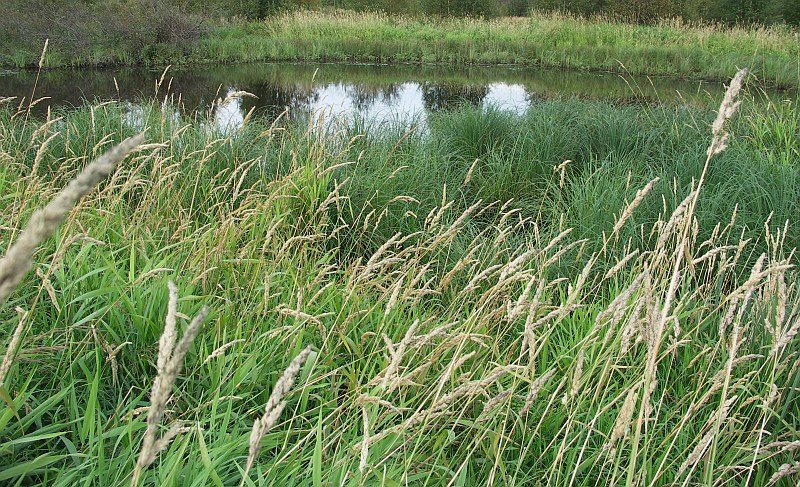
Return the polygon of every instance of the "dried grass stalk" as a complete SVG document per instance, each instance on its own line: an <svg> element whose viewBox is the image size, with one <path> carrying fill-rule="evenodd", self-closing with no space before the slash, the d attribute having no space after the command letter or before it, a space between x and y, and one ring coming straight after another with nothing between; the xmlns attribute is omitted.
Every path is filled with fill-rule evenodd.
<svg viewBox="0 0 800 487"><path fill-rule="evenodd" d="M770 479L767 485L769 486L776 485L780 480L789 476L797 474L800 470L800 461L793 464L787 463L782 465L779 469Z"/></svg>
<svg viewBox="0 0 800 487"><path fill-rule="evenodd" d="M618 415L609 438L607 442L604 446L604 450L613 451L617 442L627 437L630 431L631 421L639 395L638 396L639 383L630 388Z"/></svg>
<svg viewBox="0 0 800 487"><path fill-rule="evenodd" d="M556 369L554 368L548 371L540 377L535 380L531 383L530 390L526 398L525 403L520 413L525 414L529 412L541 390L544 386L556 373Z"/></svg>
<svg viewBox="0 0 800 487"><path fill-rule="evenodd" d="M183 364L183 360L191 344L196 337L209 311L207 307L203 307L192 320L180 340L175 346L176 336L175 328L177 313L177 289L171 281L169 287L169 298L168 309L164 331L159 341L159 353L157 359L157 375L154 381L151 393L151 404L148 411L147 424L140 452L131 482L131 486L137 486L142 472L154 461L158 453L168 446L170 440L182 430L173 425L167 433L158 440L156 434L162 418L166 404L171 394L176 377L180 372Z"/></svg>
<svg viewBox="0 0 800 487"><path fill-rule="evenodd" d="M56 229L66 218L79 199L92 190L97 184L111 173L123 158L143 141L143 133L124 141L87 165L81 173L74 179L44 208L33 213L25 229L17 240L8 250L0 263L0 305L4 302L10 294L22 280L31 267L33 254L39 245L53 234Z"/></svg>
<svg viewBox="0 0 800 487"><path fill-rule="evenodd" d="M368 465L369 447L369 440L370 436L369 431L369 419L368 412L365 406L362 405L361 409L362 413L363 427L363 435L362 446L360 455L359 470L362 475L365 473Z"/></svg>
<svg viewBox="0 0 800 487"><path fill-rule="evenodd" d="M712 125L712 143L709 147L707 153L709 157L723 152L728 146L729 133L724 131L724 126L725 122L734 116L742 102L736 100L749 70L745 68L739 71L732 80L727 90L715 120Z"/></svg>
<svg viewBox="0 0 800 487"><path fill-rule="evenodd" d="M429 409L419 410L402 422L370 437L366 440L369 445L378 442L390 435L406 431L425 422L447 415L454 404L463 398L468 398L485 393L487 387L504 375L520 368L508 365L495 367L484 378L467 382L457 387L447 394L437 399Z"/></svg>
<svg viewBox="0 0 800 487"><path fill-rule="evenodd" d="M406 350L416 331L419 325L419 320L415 320L408 328L404 337L394 350L394 353L390 348L391 360L384 373L381 388L384 389L392 390L398 378L398 371Z"/></svg>
<svg viewBox="0 0 800 487"><path fill-rule="evenodd" d="M16 308L19 315L18 324L13 333L3 358L2 365L0 365L0 386L5 385L5 378L10 368L11 364L25 327L26 320L28 313L20 308Z"/></svg>
<svg viewBox="0 0 800 487"><path fill-rule="evenodd" d="M203 365L225 354L228 349L238 344L245 342L245 339L237 339L230 342L224 344L215 350L204 360Z"/></svg>
<svg viewBox="0 0 800 487"><path fill-rule="evenodd" d="M695 467L705 455L711 445L714 438L719 431L719 427L711 427L706 433L697 443L689 455L681 465L678 470L677 475L681 476L687 469ZM707 425L714 424L718 425L726 420L731 406L738 398L738 396L733 396L726 401L722 408L714 412L707 422Z"/></svg>
<svg viewBox="0 0 800 487"><path fill-rule="evenodd" d="M655 185L659 180L657 177L652 180L643 188L637 191L633 200L623 211L619 218L618 218L612 231L612 235L618 233L627 221L632 215L635 210L652 190Z"/></svg>
<svg viewBox="0 0 800 487"><path fill-rule="evenodd" d="M248 476L249 471L252 467L259 452L262 438L276 423L286 404L283 399L292 387L301 367L308 357L313 349L309 345L299 353L286 369L280 379L277 381L265 407L265 411L263 416L255 421L251 434L249 442L249 451L245 470L243 474L241 485L244 485L245 480Z"/></svg>

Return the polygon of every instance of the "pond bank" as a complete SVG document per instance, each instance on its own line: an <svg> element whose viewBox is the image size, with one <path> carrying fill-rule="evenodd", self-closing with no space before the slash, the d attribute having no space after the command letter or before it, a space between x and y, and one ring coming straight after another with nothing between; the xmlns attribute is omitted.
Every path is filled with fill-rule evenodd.
<svg viewBox="0 0 800 487"><path fill-rule="evenodd" d="M748 66L759 80L768 86L795 87L800 83L800 44L797 31L789 27L731 28L708 25L688 25L673 21L654 26L631 25L597 20L588 21L560 15L536 14L530 17L487 20L469 19L426 19L344 11L302 11L283 14L260 21L218 23L193 45L180 48L163 44L134 54L121 48L99 46L89 55L75 57L51 45L44 67L148 64L153 65L293 61L536 66L647 75L661 75L695 79L726 80L740 67ZM33 66L39 62L40 51L15 48L13 53L0 56L5 66Z"/></svg>

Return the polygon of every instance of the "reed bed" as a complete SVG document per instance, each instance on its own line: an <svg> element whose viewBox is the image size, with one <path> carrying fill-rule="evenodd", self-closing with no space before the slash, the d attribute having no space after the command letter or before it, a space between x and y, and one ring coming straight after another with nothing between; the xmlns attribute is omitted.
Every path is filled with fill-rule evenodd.
<svg viewBox="0 0 800 487"><path fill-rule="evenodd" d="M136 122L117 103L91 104L78 111L36 120L7 102L0 116L0 169L3 245L7 249L40 208L87 164L120 140L146 125L145 143L82 200L34 255L34 267L0 309L11 357L0 393L0 480L9 484L184 485L486 485L789 485L797 479L800 300L791 221L767 220L752 237L737 220L752 217L734 208L716 223L699 216L710 200L731 197L714 177L715 166L762 134L762 121L732 123L729 117L754 115L730 96L712 130L701 117L693 127L705 140L694 181L631 180L618 207L601 208L610 216L605 231L584 232L565 211L560 218L517 201L474 194L473 182L489 180L490 161L508 147L459 144L464 171L435 194L397 192L398 185L367 186L362 179L371 140L394 140L383 163L398 174L419 149L410 133L377 135L314 122L266 126L253 120L233 133L221 133L195 120L173 116L168 103L151 105ZM552 163L536 200L559 210L558 197L578 181L575 166L598 159L599 145L579 159ZM795 160L789 142L772 146L771 165ZM457 117L477 117L473 112L433 121L428 140ZM378 174L383 183L401 178Z"/></svg>

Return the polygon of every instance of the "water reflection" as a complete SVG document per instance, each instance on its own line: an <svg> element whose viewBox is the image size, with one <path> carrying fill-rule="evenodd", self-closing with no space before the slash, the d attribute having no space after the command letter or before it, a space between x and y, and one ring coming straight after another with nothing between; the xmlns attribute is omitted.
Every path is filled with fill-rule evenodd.
<svg viewBox="0 0 800 487"><path fill-rule="evenodd" d="M326 64L250 64L237 66L203 66L189 70L169 70L166 81L159 86L156 81L163 73L139 68L100 70L52 71L41 73L35 96L50 98L35 107L42 112L48 107L78 106L86 99L116 99L133 102L137 100L178 94L184 113L201 112L210 114L220 130L228 131L239 126L250 111L271 121L287 110L290 118L303 118L320 111L334 117L362 116L373 121L413 119L425 121L426 114L467 103L476 106L490 105L521 112L537 100L562 96L609 100L615 103L673 103L707 104L711 98L707 92L719 95L722 84L658 78L624 78L617 75L514 68L350 65ZM36 74L28 72L0 73L0 95L30 98ZM230 97L239 90L251 93L256 97Z"/></svg>
<svg viewBox="0 0 800 487"><path fill-rule="evenodd" d="M231 132L243 124L246 113L242 106L243 96L236 96L237 90L230 86L221 102L216 104L213 112L214 120L214 126L224 133Z"/></svg>

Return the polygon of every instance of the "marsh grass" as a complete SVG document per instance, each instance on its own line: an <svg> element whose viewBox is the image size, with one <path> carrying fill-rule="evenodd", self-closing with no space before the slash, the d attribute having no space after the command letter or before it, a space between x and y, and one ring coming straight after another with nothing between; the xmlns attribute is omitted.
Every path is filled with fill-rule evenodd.
<svg viewBox="0 0 800 487"><path fill-rule="evenodd" d="M253 119L234 133L219 133L201 121L176 117L168 104L142 105L149 141L79 206L36 255L34 267L1 309L9 342L18 319L12 308L22 308L29 331L8 368L0 420L1 481L19 483L125 485L137 471L139 485L505 484L756 485L792 480L796 467L799 310L792 209L770 195L797 190L789 178L751 186L758 176L781 167L793 178L798 172L783 148L767 153L752 133L763 133L764 121L744 103L738 122L725 121L731 147L708 156L714 114L610 108L587 102L552 101L508 121L514 132L480 130L480 113L446 112L426 133L384 137L316 123L266 126ZM90 159L135 130L123 106L108 103L29 121L7 106L0 117L0 191L4 234L19 227ZM177 287L186 318L209 306L214 323L184 331L195 343L172 358L184 364L156 402L153 376L163 377L178 333ZM503 168L523 158L540 167L528 175L530 198L508 180L490 193L480 192ZM171 424L155 460L136 463L160 423ZM727 181L745 163L754 179ZM503 124L502 114L491 113L486 120ZM769 196L763 208L746 202Z"/></svg>

